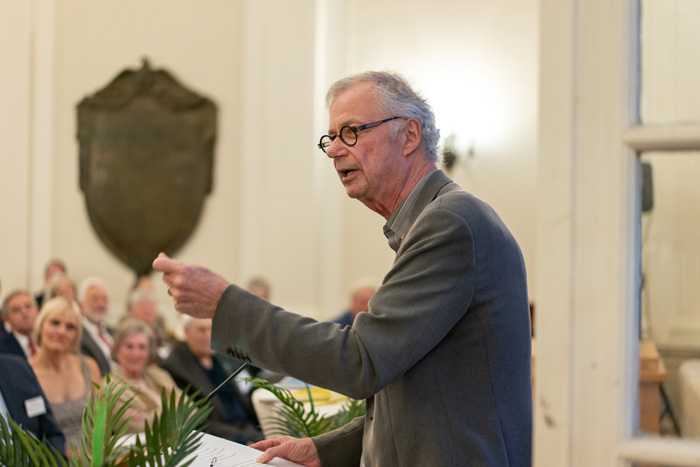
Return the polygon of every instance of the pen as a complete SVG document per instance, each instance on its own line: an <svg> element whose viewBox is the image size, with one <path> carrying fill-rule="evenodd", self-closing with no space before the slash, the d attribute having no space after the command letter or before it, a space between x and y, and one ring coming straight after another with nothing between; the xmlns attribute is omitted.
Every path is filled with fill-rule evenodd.
<svg viewBox="0 0 700 467"><path fill-rule="evenodd" d="M210 393L206 396L205 401L205 403L209 401L217 392L233 378L246 368L247 364L248 363L243 363L239 368L230 375L218 386Z"/></svg>
<svg viewBox="0 0 700 467"><path fill-rule="evenodd" d="M218 458L214 457L211 459L210 466L210 467L214 467L214 465L217 461L217 459Z"/></svg>

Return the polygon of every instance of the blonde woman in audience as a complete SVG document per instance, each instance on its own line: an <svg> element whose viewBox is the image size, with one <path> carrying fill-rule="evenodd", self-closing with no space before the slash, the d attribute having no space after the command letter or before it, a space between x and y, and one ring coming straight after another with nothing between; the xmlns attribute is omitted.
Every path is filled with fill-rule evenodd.
<svg viewBox="0 0 700 467"><path fill-rule="evenodd" d="M153 330L148 324L141 320L133 318L127 318L121 322L114 336L114 343L112 347L112 358L117 364L117 368L110 374L113 380L128 382L128 389L123 393L115 410L122 406L131 398L131 402L127 414L132 417L127 433L138 433L144 431L145 423L151 424L155 415L162 412L161 393L164 388L168 399L174 390L177 400L182 393L168 373L152 363L156 361L156 348Z"/></svg>
<svg viewBox="0 0 700 467"><path fill-rule="evenodd" d="M40 350L28 360L34 371L50 405L58 426L65 435L68 456L79 448L82 435L82 416L87 402L93 391L93 382L100 383L100 373L96 362L91 358L78 353L82 332L80 312L75 302L62 297L56 297L45 302L36 320L34 327L35 340Z"/></svg>

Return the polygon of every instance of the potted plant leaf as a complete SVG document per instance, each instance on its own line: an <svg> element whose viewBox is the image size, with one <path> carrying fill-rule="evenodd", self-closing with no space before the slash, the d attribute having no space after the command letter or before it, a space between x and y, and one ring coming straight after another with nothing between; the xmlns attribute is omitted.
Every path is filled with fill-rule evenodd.
<svg viewBox="0 0 700 467"><path fill-rule="evenodd" d="M364 415L366 406L365 400L348 399L342 408L332 417L321 415L316 408L310 386L305 384L309 405L294 397L290 390L273 384L265 380L257 378L247 378L246 381L250 383L253 387L269 391L277 398L280 403L275 409L276 415L269 420L271 429L269 434L275 436L289 436L298 438L307 437L313 437L331 431L344 425L356 417Z"/></svg>

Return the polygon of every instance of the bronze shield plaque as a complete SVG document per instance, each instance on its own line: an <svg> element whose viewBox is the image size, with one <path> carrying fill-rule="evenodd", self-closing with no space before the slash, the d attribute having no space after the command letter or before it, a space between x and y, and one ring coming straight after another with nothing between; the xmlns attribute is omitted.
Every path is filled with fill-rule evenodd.
<svg viewBox="0 0 700 467"><path fill-rule="evenodd" d="M149 274L153 259L161 250L171 255L185 242L197 224L205 197L212 189L213 152L216 129L216 107L211 101L185 88L164 70L152 70L145 60L141 70L125 70L103 89L83 99L77 107L79 144L80 186L85 196L88 215L97 234L106 247L139 275Z"/></svg>

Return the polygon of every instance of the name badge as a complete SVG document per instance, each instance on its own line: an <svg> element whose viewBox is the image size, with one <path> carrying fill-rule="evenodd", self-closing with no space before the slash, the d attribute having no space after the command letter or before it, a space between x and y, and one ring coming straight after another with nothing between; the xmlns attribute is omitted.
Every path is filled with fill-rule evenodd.
<svg viewBox="0 0 700 467"><path fill-rule="evenodd" d="M37 396L33 398L29 399L24 402L27 414L31 418L45 414L46 412L46 408L44 400L41 396Z"/></svg>

